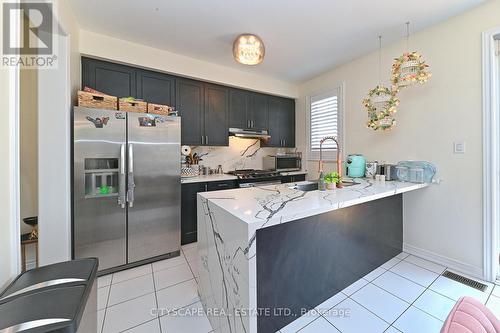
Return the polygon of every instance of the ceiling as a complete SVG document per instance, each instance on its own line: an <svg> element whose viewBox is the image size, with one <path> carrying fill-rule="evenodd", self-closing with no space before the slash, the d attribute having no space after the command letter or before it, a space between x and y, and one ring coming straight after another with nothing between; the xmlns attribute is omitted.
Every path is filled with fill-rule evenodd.
<svg viewBox="0 0 500 333"><path fill-rule="evenodd" d="M70 0L82 29L142 44L198 59L295 83L299 83L378 48L378 35L382 33L384 44L395 41L405 35L405 22L410 20L412 31L417 31L478 5L486 0L431 0L409 1L381 0L185 0ZM263 63L256 66L246 66L236 63L232 57L232 42L239 33L255 33L263 39L266 47L266 55Z"/></svg>

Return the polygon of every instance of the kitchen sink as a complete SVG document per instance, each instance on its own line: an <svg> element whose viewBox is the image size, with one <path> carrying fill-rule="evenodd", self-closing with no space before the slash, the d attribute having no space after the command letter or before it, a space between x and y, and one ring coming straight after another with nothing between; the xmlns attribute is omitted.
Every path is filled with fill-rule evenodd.
<svg viewBox="0 0 500 333"><path fill-rule="evenodd" d="M304 191L313 191L318 190L318 183L316 182L312 182L308 183L296 184L289 186L290 189L294 189ZM342 181L343 187L349 187L361 184L353 181Z"/></svg>
<svg viewBox="0 0 500 333"><path fill-rule="evenodd" d="M291 186L289 186L289 188L304 191L311 191L318 190L318 183L316 182L311 182L313 183L299 184L295 184Z"/></svg>

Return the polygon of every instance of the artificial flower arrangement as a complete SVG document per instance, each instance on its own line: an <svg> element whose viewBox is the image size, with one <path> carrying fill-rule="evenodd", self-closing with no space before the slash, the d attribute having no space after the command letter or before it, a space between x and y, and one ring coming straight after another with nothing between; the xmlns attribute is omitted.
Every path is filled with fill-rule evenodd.
<svg viewBox="0 0 500 333"><path fill-rule="evenodd" d="M390 130L396 123L393 114L397 112L397 107L399 104L399 100L396 94L398 92L382 86L378 86L368 92L368 98L363 99L363 104L368 113L368 118L367 127L376 130Z"/></svg>
<svg viewBox="0 0 500 333"><path fill-rule="evenodd" d="M396 59L392 66L392 89L399 91L399 89L415 83L423 84L426 83L431 76L431 74L428 70L428 66L423 59L421 54L414 52L405 53Z"/></svg>

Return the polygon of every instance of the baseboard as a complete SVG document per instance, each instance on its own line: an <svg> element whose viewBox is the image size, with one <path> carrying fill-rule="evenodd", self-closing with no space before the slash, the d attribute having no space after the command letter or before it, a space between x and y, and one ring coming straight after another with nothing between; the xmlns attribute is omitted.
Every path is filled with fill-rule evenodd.
<svg viewBox="0 0 500 333"><path fill-rule="evenodd" d="M403 243L403 251L428 260L449 268L456 271L472 277L484 280L484 272L482 268L478 267L444 256L435 253L409 244Z"/></svg>

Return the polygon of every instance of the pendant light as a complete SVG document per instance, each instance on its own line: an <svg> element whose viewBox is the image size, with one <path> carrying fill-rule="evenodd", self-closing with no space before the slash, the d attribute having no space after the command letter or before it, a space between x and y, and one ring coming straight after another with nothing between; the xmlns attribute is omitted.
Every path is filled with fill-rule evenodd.
<svg viewBox="0 0 500 333"><path fill-rule="evenodd" d="M399 100L396 95L396 92L382 85L382 36L379 36L379 84L374 89L370 90L367 97L363 100L363 104L367 111L368 117L367 127L376 130L387 130L392 128L396 123L393 115L397 112L397 107L399 103Z"/></svg>
<svg viewBox="0 0 500 333"><path fill-rule="evenodd" d="M428 70L428 66L423 59L421 54L415 51L410 52L409 42L410 32L410 22L406 22L406 52L401 56L395 59L395 61L392 67L392 90L399 90L402 88L407 87L416 83L423 84L431 77L431 73Z"/></svg>
<svg viewBox="0 0 500 333"><path fill-rule="evenodd" d="M256 35L252 34L242 34L237 37L233 43L233 55L236 61L242 64L247 65L256 65L262 62L265 54L265 49L263 41Z"/></svg>

